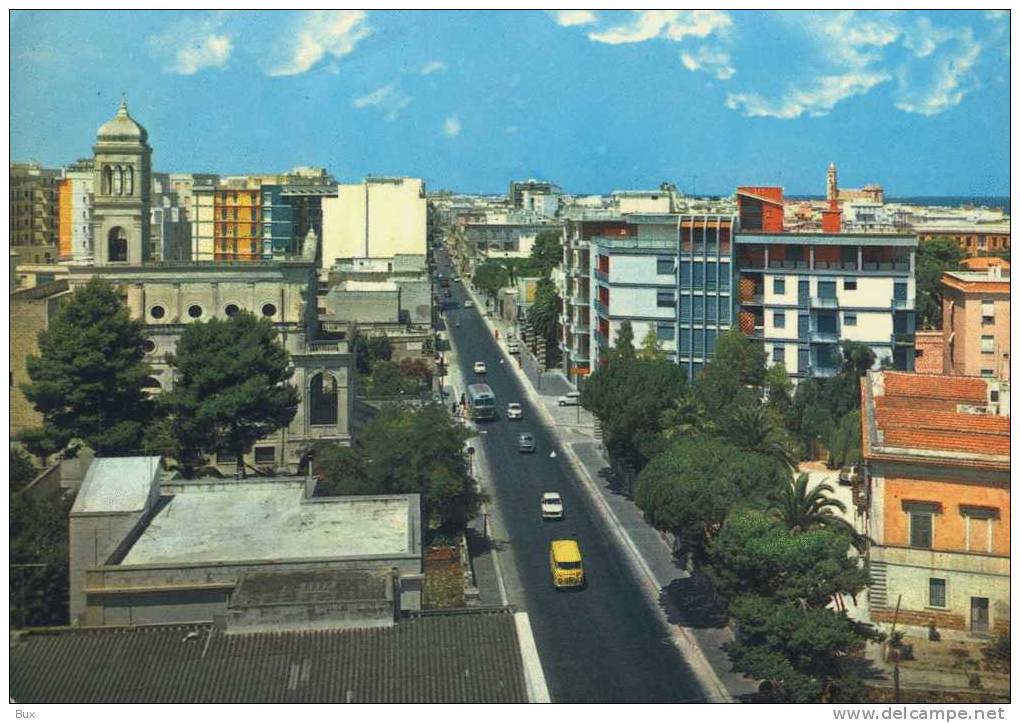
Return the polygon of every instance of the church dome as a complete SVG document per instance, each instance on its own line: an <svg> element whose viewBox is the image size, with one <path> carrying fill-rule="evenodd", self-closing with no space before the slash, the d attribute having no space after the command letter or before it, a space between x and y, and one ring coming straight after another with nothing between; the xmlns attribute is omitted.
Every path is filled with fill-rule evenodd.
<svg viewBox="0 0 1020 723"><path fill-rule="evenodd" d="M145 144L148 136L147 131L136 121L129 114L125 100L122 100L115 117L103 124L99 129L97 135L98 140L123 141L136 141Z"/></svg>

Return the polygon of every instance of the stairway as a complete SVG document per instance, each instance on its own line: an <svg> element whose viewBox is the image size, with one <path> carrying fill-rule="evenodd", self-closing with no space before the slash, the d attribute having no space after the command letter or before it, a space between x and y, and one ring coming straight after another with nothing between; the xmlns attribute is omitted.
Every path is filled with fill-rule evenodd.
<svg viewBox="0 0 1020 723"><path fill-rule="evenodd" d="M868 589L868 597L869 603L872 608L879 607L884 608L888 608L887 589L887 564L884 562L873 562L869 563L869 572L871 580Z"/></svg>

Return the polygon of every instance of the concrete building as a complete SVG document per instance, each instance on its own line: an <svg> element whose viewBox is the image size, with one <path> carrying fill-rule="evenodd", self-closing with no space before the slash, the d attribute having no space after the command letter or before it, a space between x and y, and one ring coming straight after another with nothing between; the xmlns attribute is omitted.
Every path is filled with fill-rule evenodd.
<svg viewBox="0 0 1020 723"><path fill-rule="evenodd" d="M620 190L611 192L611 202L618 214L664 214L675 213L679 211L676 194L672 192L667 188L652 191L636 190Z"/></svg>
<svg viewBox="0 0 1020 723"><path fill-rule="evenodd" d="M159 457L95 458L85 477L70 514L70 616L73 625L96 626L215 622L231 633L393 625L399 612L420 610L423 579L421 505L418 495L311 497L314 479L282 478L179 480L166 478Z"/></svg>
<svg viewBox="0 0 1020 723"><path fill-rule="evenodd" d="M424 182L420 179L371 177L358 184L342 184L338 186L338 197L324 199L322 206L322 268L329 269L338 259L365 258L389 258L400 254L427 255L427 208Z"/></svg>
<svg viewBox="0 0 1020 723"><path fill-rule="evenodd" d="M42 417L25 397L21 387L30 382L26 367L26 358L38 354L38 334L48 329L50 321L57 312L62 300L68 293L69 286L67 280L58 280L10 293L10 333L9 337L10 383L9 426L11 439L21 431L41 427Z"/></svg>
<svg viewBox="0 0 1020 723"><path fill-rule="evenodd" d="M1009 381L1010 375L1010 269L997 265L989 265L986 271L953 271L944 273L941 284L943 303L942 311L945 361L944 373L965 376L981 376Z"/></svg>
<svg viewBox="0 0 1020 723"><path fill-rule="evenodd" d="M551 213L544 213L545 209L554 207L558 209L562 195L562 190L559 186L548 181L530 179L526 181L511 181L507 197L510 207L517 209L528 210L548 216L555 215L555 210Z"/></svg>
<svg viewBox="0 0 1020 723"><path fill-rule="evenodd" d="M58 257L59 204L58 186L61 174L60 170L43 168L37 162L11 162L9 175L10 217L9 233L11 249L17 253L17 263L49 263Z"/></svg>
<svg viewBox="0 0 1020 723"><path fill-rule="evenodd" d="M913 224L913 230L921 240L930 240L938 238L948 238L956 241L967 255L974 256L986 252L1010 250L1010 224L1008 220L1002 222L972 223L961 219L956 221L933 221Z"/></svg>
<svg viewBox="0 0 1020 723"><path fill-rule="evenodd" d="M59 217L58 260L63 261L72 261L76 263L91 263L93 258L92 213L95 175L92 159L82 159L64 169L63 177L59 183Z"/></svg>
<svg viewBox="0 0 1020 723"><path fill-rule="evenodd" d="M538 235L544 231L559 231L561 226L530 211L512 211L510 212L489 212L483 220L469 221L463 224L464 232L470 246L485 256L496 258L517 257L524 257L529 255Z"/></svg>
<svg viewBox="0 0 1020 723"><path fill-rule="evenodd" d="M877 623L891 623L898 607L898 627L935 625L941 633L981 636L1010 630L1010 439L1008 383L969 377L932 376L873 370L862 384L862 454L866 470L864 495L870 536L869 565L872 580L868 593L870 618Z"/></svg>
<svg viewBox="0 0 1020 723"><path fill-rule="evenodd" d="M170 174L160 173L153 173L150 214L151 245L150 250L151 258L163 261L186 261L192 259L192 250L191 225L188 219L187 207L175 191Z"/></svg>
<svg viewBox="0 0 1020 723"><path fill-rule="evenodd" d="M747 197L751 203L741 203L740 232L736 234L736 259L738 319L741 330L763 341L770 364L781 362L793 377L832 376L840 366L839 343L845 339L865 343L875 351L878 363L887 358L899 369L913 370L915 319L915 289L914 274L917 240L914 235L819 233L787 233L782 230L782 189L738 189L738 202Z"/></svg>

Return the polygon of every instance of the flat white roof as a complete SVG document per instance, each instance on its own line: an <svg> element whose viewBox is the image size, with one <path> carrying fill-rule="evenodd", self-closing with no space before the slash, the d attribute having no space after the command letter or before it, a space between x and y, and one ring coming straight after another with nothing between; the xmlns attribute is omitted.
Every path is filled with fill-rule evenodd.
<svg viewBox="0 0 1020 723"><path fill-rule="evenodd" d="M398 287L394 282L388 281L372 281L346 280L340 283L341 291L373 291L394 292L398 291Z"/></svg>
<svg viewBox="0 0 1020 723"><path fill-rule="evenodd" d="M150 494L153 480L161 473L160 456L144 457L95 458L89 467L73 506L72 513L130 512L142 510Z"/></svg>
<svg viewBox="0 0 1020 723"><path fill-rule="evenodd" d="M152 520L122 561L122 565L205 563L403 554L412 553L410 524L417 519L417 498L413 495L322 498L304 499L304 480L220 481L186 485Z"/></svg>

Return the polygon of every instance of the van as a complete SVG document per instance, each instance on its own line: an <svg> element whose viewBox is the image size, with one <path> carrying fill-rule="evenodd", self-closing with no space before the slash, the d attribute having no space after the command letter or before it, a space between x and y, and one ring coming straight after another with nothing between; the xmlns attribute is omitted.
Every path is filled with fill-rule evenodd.
<svg viewBox="0 0 1020 723"><path fill-rule="evenodd" d="M556 589L569 588L579 588L585 586L585 578L579 546L575 540L553 540L550 546L550 566L553 584Z"/></svg>
<svg viewBox="0 0 1020 723"><path fill-rule="evenodd" d="M576 391L572 391L565 395L560 396L558 399L558 406L578 406L580 403L581 393Z"/></svg>

